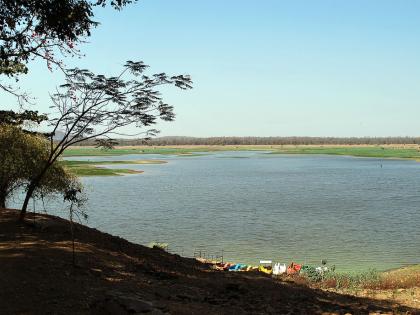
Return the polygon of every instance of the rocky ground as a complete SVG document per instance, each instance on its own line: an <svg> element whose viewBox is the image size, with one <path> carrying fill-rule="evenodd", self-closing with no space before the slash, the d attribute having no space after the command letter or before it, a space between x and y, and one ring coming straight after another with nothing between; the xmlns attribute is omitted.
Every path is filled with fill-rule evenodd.
<svg viewBox="0 0 420 315"><path fill-rule="evenodd" d="M70 230L68 221L47 215L28 215L26 223L17 223L17 211L0 209L0 314L201 314L415 314L420 314L415 305L407 306L389 297L378 300L373 297L360 297L314 289L289 281L275 281L260 274L218 272L195 260L169 254L159 249L151 249L81 225L76 225L76 266L72 262L72 246Z"/></svg>

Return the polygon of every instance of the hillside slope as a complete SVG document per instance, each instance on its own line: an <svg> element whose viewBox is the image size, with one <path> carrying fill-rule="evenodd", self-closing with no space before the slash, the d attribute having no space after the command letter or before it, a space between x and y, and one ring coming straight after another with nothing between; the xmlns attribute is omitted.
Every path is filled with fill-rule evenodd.
<svg viewBox="0 0 420 315"><path fill-rule="evenodd" d="M29 214L25 224L17 224L17 211L0 209L0 314L129 314L143 313L150 314L345 314L367 314L371 313L386 314L417 314L419 310L411 309L390 302L359 298L313 289L287 282L277 282L258 274L229 273L212 271L208 266L197 261L131 243L123 239L80 225L76 225L76 268L72 264L72 245L68 221L53 216Z"/></svg>

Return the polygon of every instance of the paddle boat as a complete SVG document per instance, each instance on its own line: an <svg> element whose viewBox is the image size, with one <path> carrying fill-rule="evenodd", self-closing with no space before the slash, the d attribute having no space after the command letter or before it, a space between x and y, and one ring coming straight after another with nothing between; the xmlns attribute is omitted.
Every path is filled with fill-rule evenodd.
<svg viewBox="0 0 420 315"><path fill-rule="evenodd" d="M267 274L271 275L272 273L272 260L260 260L260 262L258 268L259 271L264 273Z"/></svg>

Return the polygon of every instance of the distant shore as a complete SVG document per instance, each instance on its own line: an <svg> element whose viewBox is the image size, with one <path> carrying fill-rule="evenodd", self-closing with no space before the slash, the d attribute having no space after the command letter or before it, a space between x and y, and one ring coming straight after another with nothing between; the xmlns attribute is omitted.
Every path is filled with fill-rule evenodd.
<svg viewBox="0 0 420 315"><path fill-rule="evenodd" d="M412 144L390 144L386 145L210 145L206 146L198 145L162 146L118 146L111 150L103 150L90 146L77 146L71 147L65 151L64 156L68 157L75 156L112 156L134 154L149 154L172 155L183 156L187 157L191 156L195 156L200 153L210 152L233 151L263 151L268 154L302 154L325 155L337 155L346 156L365 157L389 159L410 159L420 161L420 146Z"/></svg>

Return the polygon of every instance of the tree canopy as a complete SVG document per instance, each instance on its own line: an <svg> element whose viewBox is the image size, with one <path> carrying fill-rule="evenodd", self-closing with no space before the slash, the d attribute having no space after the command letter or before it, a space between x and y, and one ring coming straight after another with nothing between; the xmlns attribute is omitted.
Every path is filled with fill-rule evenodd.
<svg viewBox="0 0 420 315"><path fill-rule="evenodd" d="M68 147L88 139L97 139L100 146L111 147L113 143L112 135L121 134L121 128L129 126L140 128L142 133L147 136L156 134L157 130L148 128L156 123L158 119L169 121L174 120L173 106L164 102L159 90L161 86L172 85L184 90L192 88L192 81L188 75L169 75L162 73L147 75L145 70L149 67L142 62L127 61L122 70L117 76L110 77L95 74L85 69L74 69L68 70L66 78L67 82L59 87L51 97L55 111L49 119L50 124L48 156L41 168L37 168L38 172L27 185L27 192L21 213L21 219L23 219L30 199L48 171ZM54 140L57 132L63 133L60 140Z"/></svg>
<svg viewBox="0 0 420 315"><path fill-rule="evenodd" d="M100 23L93 20L93 11L94 7L110 5L118 11L126 5L138 0L16 0L0 0L0 75L15 77L28 72L27 64L31 59L38 58L44 59L51 70L53 63L64 70L62 63L57 55L72 56L80 54L76 46L91 34L91 29ZM29 99L25 93L19 93L15 86L0 83L0 88L17 96L20 101Z"/></svg>
<svg viewBox="0 0 420 315"><path fill-rule="evenodd" d="M0 0L0 74L13 75L27 71L26 64L30 57L38 56L53 62L52 49L58 48L65 53L72 52L75 44L79 42L83 37L90 35L91 28L99 24L93 20L93 6L106 6L108 1L104 0L90 1L83 0ZM108 3L116 9L120 9L134 0L115 0Z"/></svg>
<svg viewBox="0 0 420 315"><path fill-rule="evenodd" d="M47 115L39 114L38 111L26 110L22 112L17 112L9 110L0 110L0 125L22 126L26 124L39 124L44 121L48 120Z"/></svg>
<svg viewBox="0 0 420 315"><path fill-rule="evenodd" d="M46 138L38 135L27 133L17 126L5 125L0 125L0 208L6 206L6 201L19 189L24 189L43 166L48 158L49 144ZM67 191L81 187L76 177L72 175L61 165L59 161L55 161L49 169L35 190L33 195L37 197L42 197L58 193L65 195Z"/></svg>

